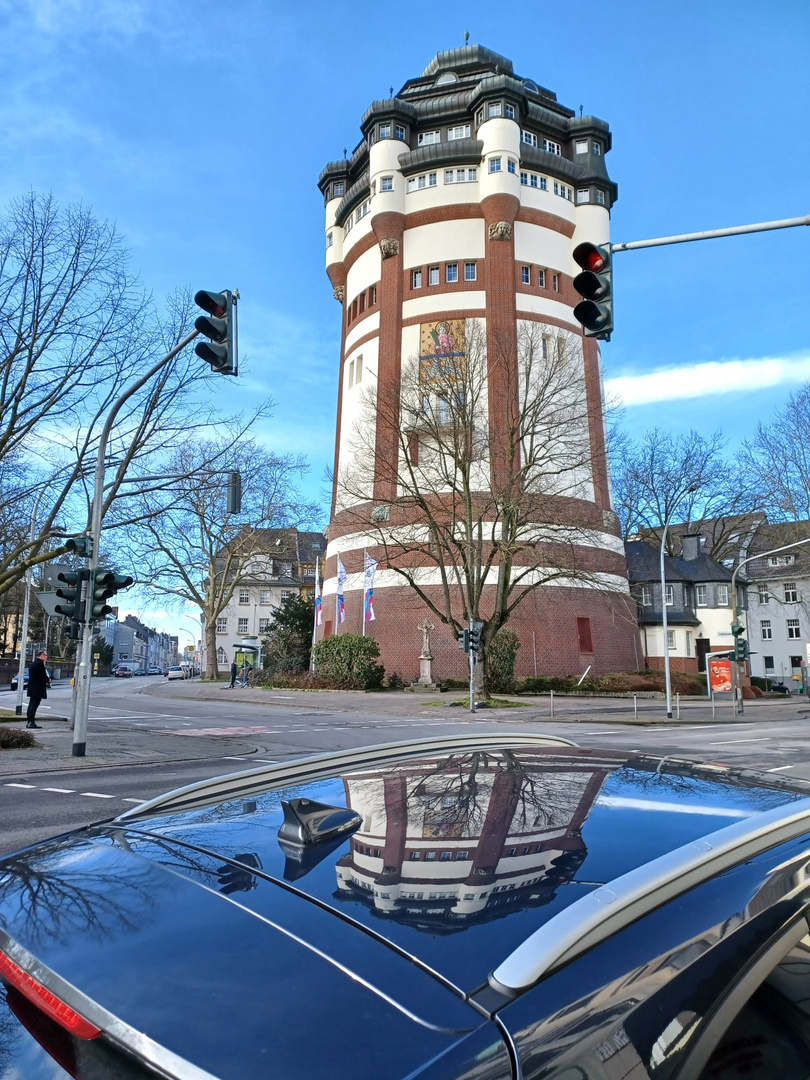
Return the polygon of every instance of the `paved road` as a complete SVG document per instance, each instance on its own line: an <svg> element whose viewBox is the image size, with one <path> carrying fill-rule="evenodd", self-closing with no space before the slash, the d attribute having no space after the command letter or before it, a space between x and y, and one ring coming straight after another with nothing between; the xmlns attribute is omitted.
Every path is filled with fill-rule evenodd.
<svg viewBox="0 0 810 1080"><path fill-rule="evenodd" d="M100 680L94 684L86 759L70 759L71 734L64 723L45 723L37 736L43 750L4 754L0 760L0 811L3 823L0 848L7 852L62 831L112 817L140 801L198 779L324 751L418 737L474 731L533 731L560 736L588 746L630 750L752 767L810 780L810 710L802 700L749 708L743 720L708 723L705 705L684 704L683 717L693 714L697 722L669 726L662 723L662 702L641 702L639 722L633 724L632 703L603 700L561 699L551 719L548 698L529 707L479 712L474 717L462 709L446 708L446 699L422 699L405 695L350 695L242 692L195 684L167 684L159 677L133 680ZM52 716L69 712L70 687L55 687L47 702Z"/></svg>

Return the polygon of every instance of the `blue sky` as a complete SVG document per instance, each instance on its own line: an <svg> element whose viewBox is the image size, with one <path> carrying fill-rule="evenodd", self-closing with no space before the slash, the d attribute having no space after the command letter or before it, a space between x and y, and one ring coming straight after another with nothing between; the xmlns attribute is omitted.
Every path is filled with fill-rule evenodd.
<svg viewBox="0 0 810 1080"><path fill-rule="evenodd" d="M607 165L620 190L611 225L615 242L810 214L809 79L810 7L805 0L707 0L671 5L631 2L499 6L472 0L427 6L368 7L318 0L299 6L247 0L235 5L193 0L0 0L0 160L0 204L32 188L91 205L98 216L115 220L144 283L159 296L179 287L241 289L240 338L245 374L216 387L225 409L270 394L279 404L262 432L273 449L306 452L312 463L313 491L332 456L340 314L324 271L323 206L316 184L322 166L359 142L359 119L368 105L422 70L437 51L463 44L463 34L511 58L517 73L552 89L563 104L607 119L614 135ZM675 429L723 430L739 440L810 375L807 284L810 228L618 254L614 259L615 337L602 349L606 381L626 399L624 424L638 434L655 424Z"/></svg>

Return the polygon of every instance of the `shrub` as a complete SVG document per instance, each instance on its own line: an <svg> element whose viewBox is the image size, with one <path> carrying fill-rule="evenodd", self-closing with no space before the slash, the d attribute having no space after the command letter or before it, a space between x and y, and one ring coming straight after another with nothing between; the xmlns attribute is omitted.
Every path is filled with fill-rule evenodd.
<svg viewBox="0 0 810 1080"><path fill-rule="evenodd" d="M330 681L335 688L346 689L379 689L382 685L385 672L384 667L375 661L380 652L377 642L372 638L354 634L342 634L319 641L315 649L315 668L317 675Z"/></svg>
<svg viewBox="0 0 810 1080"><path fill-rule="evenodd" d="M387 688L393 690L401 690L405 688L407 684L405 679L397 672L393 672L387 677L386 684Z"/></svg>
<svg viewBox="0 0 810 1080"><path fill-rule="evenodd" d="M546 676L534 676L518 680L516 684L517 693L533 694L538 693L546 693L552 690L558 692L575 691L577 679L570 677Z"/></svg>
<svg viewBox="0 0 810 1080"><path fill-rule="evenodd" d="M487 691L514 692L515 688L514 670L517 652L520 647L520 643L516 632L510 626L503 626L497 632L487 649L486 656Z"/></svg>
<svg viewBox="0 0 810 1080"><path fill-rule="evenodd" d="M0 749L19 749L31 747L35 745L35 740L30 731L0 727Z"/></svg>
<svg viewBox="0 0 810 1080"><path fill-rule="evenodd" d="M254 684L267 688L312 690L335 689L335 685L333 681L313 673L307 672L282 672L274 674L262 670L254 677Z"/></svg>
<svg viewBox="0 0 810 1080"><path fill-rule="evenodd" d="M441 680L440 685L443 690L460 690L469 688L469 679L464 679L446 678Z"/></svg>

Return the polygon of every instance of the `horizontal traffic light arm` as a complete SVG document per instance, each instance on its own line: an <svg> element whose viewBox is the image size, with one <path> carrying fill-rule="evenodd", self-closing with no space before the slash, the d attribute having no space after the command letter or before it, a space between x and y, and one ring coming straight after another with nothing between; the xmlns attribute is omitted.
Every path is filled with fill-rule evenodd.
<svg viewBox="0 0 810 1080"><path fill-rule="evenodd" d="M637 241L627 242L609 245L611 253L709 239L802 226L810 226L810 214L805 216L753 224L698 232Z"/></svg>

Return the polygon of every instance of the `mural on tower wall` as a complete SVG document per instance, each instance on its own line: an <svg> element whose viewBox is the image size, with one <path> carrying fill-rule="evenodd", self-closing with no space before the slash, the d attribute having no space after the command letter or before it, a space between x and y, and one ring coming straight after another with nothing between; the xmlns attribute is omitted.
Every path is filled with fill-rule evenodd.
<svg viewBox="0 0 810 1080"><path fill-rule="evenodd" d="M451 374L455 374L463 379L466 354L466 335L465 320L446 320L421 324L420 329L419 364L419 382L425 384L444 381Z"/></svg>

